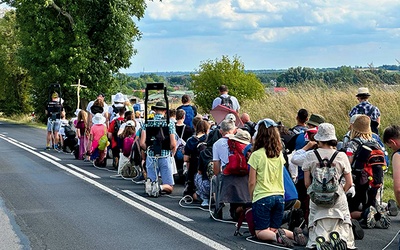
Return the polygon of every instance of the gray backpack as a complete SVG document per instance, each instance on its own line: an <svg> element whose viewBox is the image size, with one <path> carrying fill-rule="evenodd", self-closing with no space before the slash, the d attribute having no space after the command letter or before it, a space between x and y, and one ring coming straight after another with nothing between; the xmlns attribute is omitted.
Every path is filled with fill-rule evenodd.
<svg viewBox="0 0 400 250"><path fill-rule="evenodd" d="M339 196L338 191L340 178L336 178L338 177L337 170L333 162L335 158L339 152L335 150L335 152L329 160L326 158L322 159L320 155L317 150L313 150L319 162L317 167L313 170L312 177L312 182L308 189L308 193L312 201L317 205L323 207L331 207L336 204L336 202Z"/></svg>

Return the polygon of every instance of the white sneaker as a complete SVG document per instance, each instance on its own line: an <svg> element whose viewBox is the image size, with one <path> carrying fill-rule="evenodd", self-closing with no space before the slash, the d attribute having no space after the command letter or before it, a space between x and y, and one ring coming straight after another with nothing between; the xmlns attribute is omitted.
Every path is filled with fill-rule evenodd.
<svg viewBox="0 0 400 250"><path fill-rule="evenodd" d="M158 197L160 194L160 187L158 183L158 181L154 181L156 182L152 182L151 185L151 196L154 197Z"/></svg>
<svg viewBox="0 0 400 250"><path fill-rule="evenodd" d="M204 199L202 203L201 202L201 207L208 207L209 205L209 200L208 199Z"/></svg>
<svg viewBox="0 0 400 250"><path fill-rule="evenodd" d="M147 195L151 196L152 190L152 184L150 179L148 177L145 182L145 191Z"/></svg>

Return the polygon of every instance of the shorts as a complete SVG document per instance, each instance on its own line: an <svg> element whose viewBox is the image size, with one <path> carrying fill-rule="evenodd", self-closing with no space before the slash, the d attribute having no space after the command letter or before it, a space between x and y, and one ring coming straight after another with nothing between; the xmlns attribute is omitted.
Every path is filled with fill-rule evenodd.
<svg viewBox="0 0 400 250"><path fill-rule="evenodd" d="M161 175L162 183L163 184L167 184L173 186L174 182L172 170L172 166L170 163L170 157L166 157L156 158L149 156L146 157L146 162L147 176L151 181L155 181L157 176L156 175L155 164L158 164L157 173L159 175Z"/></svg>
<svg viewBox="0 0 400 250"><path fill-rule="evenodd" d="M61 122L59 119L55 120L51 120L50 117L47 122L47 131L52 132L58 132L60 130Z"/></svg>
<svg viewBox="0 0 400 250"><path fill-rule="evenodd" d="M285 200L282 195L273 195L271 196L265 197L253 203L252 206L253 217L255 226L255 230L263 230L269 228L274 228L276 229L281 227L283 217Z"/></svg>

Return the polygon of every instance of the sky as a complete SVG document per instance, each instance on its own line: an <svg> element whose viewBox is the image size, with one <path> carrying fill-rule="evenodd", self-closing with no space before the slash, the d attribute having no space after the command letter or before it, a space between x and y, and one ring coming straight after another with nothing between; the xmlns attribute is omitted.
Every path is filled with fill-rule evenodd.
<svg viewBox="0 0 400 250"><path fill-rule="evenodd" d="M186 71L193 72L199 70L201 64L207 61L219 60L225 55L232 59L236 55L244 65L246 70L275 69L286 69L292 67L301 67L324 68L346 66L368 67L371 63L375 66L388 65L398 65L396 59L400 61L400 0L306 0L302 1L292 0L174 0L148 1L144 18L136 22L142 33L142 39L133 43L137 53L131 60L132 65L127 69L121 69L122 73Z"/></svg>

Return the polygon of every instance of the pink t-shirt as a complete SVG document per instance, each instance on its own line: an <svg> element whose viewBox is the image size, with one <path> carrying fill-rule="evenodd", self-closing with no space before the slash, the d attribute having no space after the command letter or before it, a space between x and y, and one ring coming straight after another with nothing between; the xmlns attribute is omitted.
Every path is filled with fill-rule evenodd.
<svg viewBox="0 0 400 250"><path fill-rule="evenodd" d="M95 124L91 127L90 134L93 135L93 141L94 141L98 142L101 137L105 134L106 130L106 126L103 124Z"/></svg>

